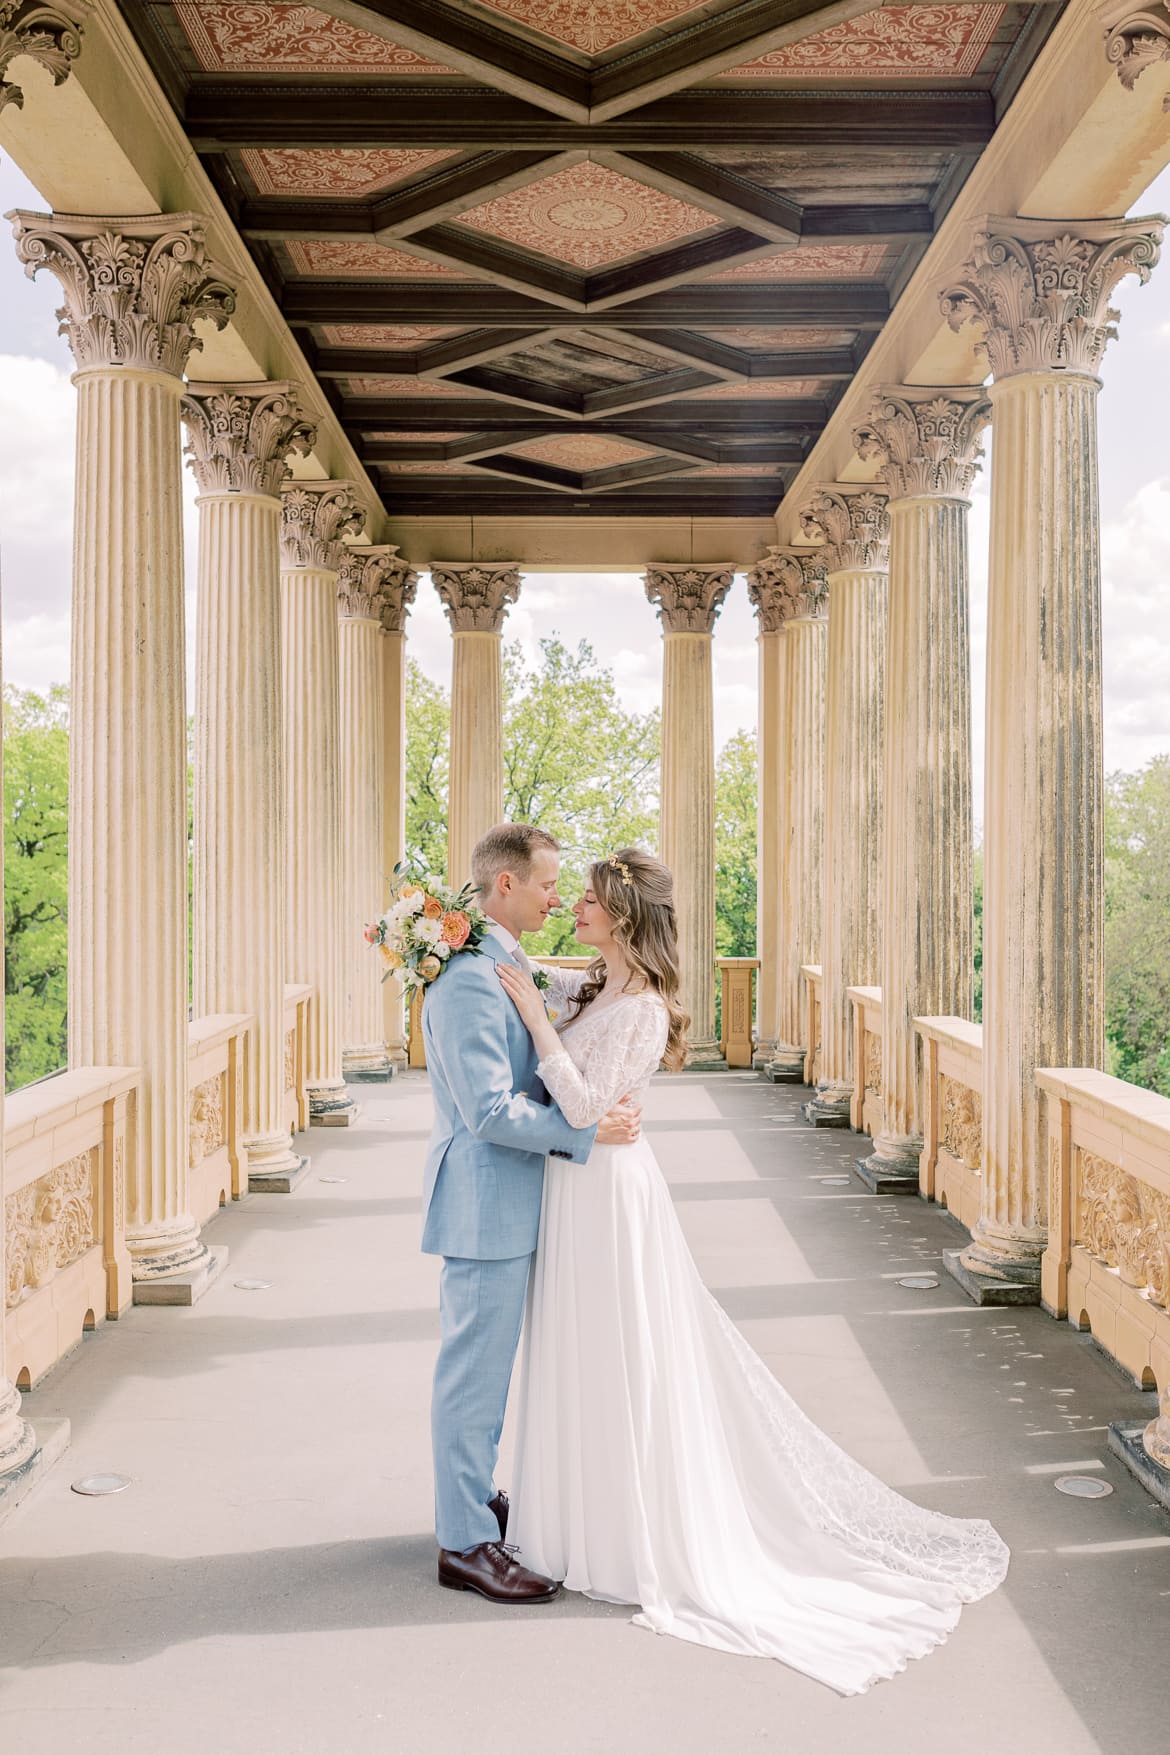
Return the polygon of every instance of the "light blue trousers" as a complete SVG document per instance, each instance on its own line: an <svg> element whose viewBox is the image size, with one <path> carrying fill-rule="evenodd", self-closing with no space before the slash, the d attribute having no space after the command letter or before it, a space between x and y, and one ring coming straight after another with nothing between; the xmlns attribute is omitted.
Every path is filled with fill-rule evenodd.
<svg viewBox="0 0 1170 1755"><path fill-rule="evenodd" d="M532 1255L499 1260L444 1257L440 1285L441 1343L435 1371L432 1401L432 1431L436 1508L436 1533L440 1548L460 1552L500 1538L495 1514L486 1508L496 1491L493 1479L510 1382L523 1319Z"/></svg>

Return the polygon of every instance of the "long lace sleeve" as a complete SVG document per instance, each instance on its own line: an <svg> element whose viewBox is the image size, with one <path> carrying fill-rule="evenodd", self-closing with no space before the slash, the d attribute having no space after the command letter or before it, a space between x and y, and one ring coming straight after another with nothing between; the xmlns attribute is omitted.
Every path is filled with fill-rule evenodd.
<svg viewBox="0 0 1170 1755"><path fill-rule="evenodd" d="M562 1022L567 1008L584 981L587 971L582 969L570 969L555 965L537 964L549 975L551 984L546 993L546 1002L552 1012L558 1014L556 1022Z"/></svg>
<svg viewBox="0 0 1170 1755"><path fill-rule="evenodd" d="M596 1031L581 1066L576 1065L565 1048L541 1061L538 1070L543 1083L571 1126L579 1129L595 1124L619 1099L643 1087L659 1065L666 1045L668 1022L665 1010L654 997L640 995L617 1006L607 1028Z"/></svg>

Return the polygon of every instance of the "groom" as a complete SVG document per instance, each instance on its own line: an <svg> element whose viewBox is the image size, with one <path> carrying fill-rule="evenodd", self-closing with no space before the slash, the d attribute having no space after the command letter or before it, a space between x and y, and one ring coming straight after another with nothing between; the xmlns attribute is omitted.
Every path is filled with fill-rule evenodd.
<svg viewBox="0 0 1170 1755"><path fill-rule="evenodd" d="M426 995L423 1030L436 1114L425 1168L423 1252L443 1256L440 1296L441 1343L434 1379L432 1415L439 1584L505 1603L545 1602L557 1595L559 1584L522 1568L505 1547L508 1498L494 1489L493 1474L538 1232L546 1155L584 1165L594 1142L622 1145L639 1137L639 1111L622 1107L605 1116L598 1128L573 1129L547 1095L536 1074L537 1059L531 1038L494 971L501 959L529 967L519 936L539 929L558 906L559 845L545 830L508 822L489 830L472 851L472 874L481 907L493 922L477 956L454 956Z"/></svg>

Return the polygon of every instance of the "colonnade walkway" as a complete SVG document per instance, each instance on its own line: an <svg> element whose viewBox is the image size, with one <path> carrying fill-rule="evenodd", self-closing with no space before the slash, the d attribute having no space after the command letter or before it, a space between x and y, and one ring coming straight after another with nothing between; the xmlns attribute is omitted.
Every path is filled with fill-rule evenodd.
<svg viewBox="0 0 1170 1755"><path fill-rule="evenodd" d="M942 1511L990 1516L1015 1551L1006 1588L969 1611L948 1647L863 1698L844 1700L778 1665L703 1651L632 1628L626 1611L566 1596L551 1607L509 1612L436 1588L430 1519L429 1376L437 1339L436 1264L417 1253L420 1172L431 1111L425 1074L364 1090L353 1129L312 1133L312 1173L291 1196L259 1195L221 1214L208 1238L231 1246L226 1275L191 1309L139 1308L101 1330L26 1400L32 1418L69 1414L73 1447L0 1530L0 1747L27 1755L165 1752L169 1755L403 1755L695 1751L983 1753L996 1742L1065 1755L1162 1745L1170 1692L1164 1645L1170 1598L1170 1521L1106 1449L1108 1421L1151 1417L1155 1396L1138 1394L1088 1338L1032 1309L976 1309L944 1273L936 1290L902 1288L897 1277L936 1268L958 1233L942 1209L837 1182L866 1143L853 1134L812 1132L798 1117L799 1090L727 1072L657 1081L646 1119L706 1282L811 1416L890 1482ZM70 1481L99 1469L131 1475L131 1489L108 1499L74 1495ZM1061 1496L1053 1481L1066 1470L1107 1479L1113 1496L1089 1501Z"/></svg>

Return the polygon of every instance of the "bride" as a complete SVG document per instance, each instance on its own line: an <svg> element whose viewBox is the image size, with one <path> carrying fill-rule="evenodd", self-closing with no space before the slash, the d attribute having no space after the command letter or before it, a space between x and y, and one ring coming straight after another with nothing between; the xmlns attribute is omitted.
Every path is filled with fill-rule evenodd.
<svg viewBox="0 0 1170 1755"><path fill-rule="evenodd" d="M990 1524L926 1511L879 1482L811 1423L738 1332L699 1278L654 1154L644 1139L632 1145L595 1148L585 1166L548 1162L539 1240L530 1288L510 1531L524 1564L598 1600L640 1605L637 1625L730 1652L774 1657L846 1694L857 1694L939 1645L958 1622L961 1606L991 1592L1005 1577L1009 1552ZM497 973L534 1039L541 1079L572 1125L589 1126L626 1094L641 1098L660 1063L675 1071L684 1065L687 1017L680 1007L676 926L669 869L635 848L594 864L576 915L578 939L599 953L588 972L554 971L551 990L541 994L527 972L502 960Z"/></svg>

